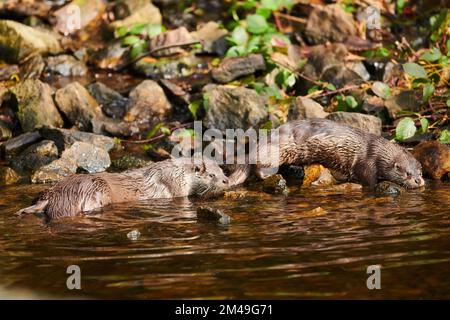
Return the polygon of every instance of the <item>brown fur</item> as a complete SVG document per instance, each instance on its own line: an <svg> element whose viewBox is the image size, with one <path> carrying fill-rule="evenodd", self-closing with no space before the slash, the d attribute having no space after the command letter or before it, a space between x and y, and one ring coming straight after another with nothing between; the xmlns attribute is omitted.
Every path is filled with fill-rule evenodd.
<svg viewBox="0 0 450 320"><path fill-rule="evenodd" d="M358 182L373 189L379 180L388 180L408 188L416 188L424 185L421 165L409 152L397 144L381 137L349 126L338 124L332 121L324 119L309 119L289 122L279 127L279 142L273 139L266 145L258 145L258 152L259 156L256 167L256 173L259 177L264 178L276 172L281 165L297 165L320 164L345 176L348 180ZM234 180L242 183L249 176L251 169L249 165L242 165L235 173ZM275 155L277 149L279 157Z"/></svg>
<svg viewBox="0 0 450 320"><path fill-rule="evenodd" d="M143 168L131 170L121 173L107 173L74 175L59 182L41 195L35 205L21 210L15 214L43 212L51 219L75 215L82 212L98 209L112 203L116 203L158 198L169 198L195 195L204 197L217 195L232 186L220 167L214 162L210 160L203 160L198 164L186 159L170 159L165 161L157 162Z"/></svg>

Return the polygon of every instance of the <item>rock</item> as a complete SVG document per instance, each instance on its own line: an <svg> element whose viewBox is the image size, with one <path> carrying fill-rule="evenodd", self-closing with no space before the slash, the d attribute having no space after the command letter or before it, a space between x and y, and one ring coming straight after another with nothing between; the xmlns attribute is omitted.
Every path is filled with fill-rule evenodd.
<svg viewBox="0 0 450 320"><path fill-rule="evenodd" d="M53 73L59 74L66 77L73 76L83 76L87 74L88 70L85 64L79 61L72 56L68 55L60 55L58 56L50 57L46 58L46 71Z"/></svg>
<svg viewBox="0 0 450 320"><path fill-rule="evenodd" d="M47 31L36 28L29 27L17 22L9 20L0 20L0 59L2 59L9 63L17 63L25 60L30 56L38 53L47 54L59 54L62 50L57 35Z"/></svg>
<svg viewBox="0 0 450 320"><path fill-rule="evenodd" d="M251 127L255 128L268 120L268 112L265 103L265 99L253 90L242 87L225 86L220 85L218 86L208 86L203 89L208 97L208 104L207 113L205 119L205 126L209 128L215 128L225 132L226 129L241 129L245 130Z"/></svg>
<svg viewBox="0 0 450 320"><path fill-rule="evenodd" d="M82 131L88 131L96 133L102 133L102 122L101 124L102 117L101 110L96 101L82 85L77 82L73 82L62 88L56 91L55 100L61 112L65 114L70 123Z"/></svg>
<svg viewBox="0 0 450 320"><path fill-rule="evenodd" d="M331 112L327 117L327 119L334 121L340 124L351 126L362 130L366 132L369 132L374 134L381 135L382 131L382 124L381 119L375 116L358 113L352 112Z"/></svg>
<svg viewBox="0 0 450 320"><path fill-rule="evenodd" d="M155 60L154 58L144 58L133 64L133 69L138 73L146 77L150 77L153 79L172 79L190 76L199 69L208 69L207 64L202 62L199 58L194 55L182 55L180 56L168 57Z"/></svg>
<svg viewBox="0 0 450 320"><path fill-rule="evenodd" d="M409 111L418 112L422 103L422 98L418 96L414 90L403 90L398 93L390 97L385 100L385 105L391 118L396 118L396 116L400 111L405 110Z"/></svg>
<svg viewBox="0 0 450 320"><path fill-rule="evenodd" d="M221 28L217 22L211 21L208 22L197 30L191 33L193 39L200 41L202 44L202 52L210 54L216 54L222 56L225 54L228 47L225 37L229 32L225 29Z"/></svg>
<svg viewBox="0 0 450 320"><path fill-rule="evenodd" d="M34 172L31 177L31 183L52 183L57 182L68 176L72 175L76 173L77 166L74 160L66 158L60 158L41 168Z"/></svg>
<svg viewBox="0 0 450 320"><path fill-rule="evenodd" d="M231 222L231 218L220 210L206 206L201 206L197 208L197 219L200 221L206 221L216 222L220 224L228 224Z"/></svg>
<svg viewBox="0 0 450 320"><path fill-rule="evenodd" d="M135 241L139 239L141 234L139 231L140 230L133 230L128 233L127 234L127 238L133 241Z"/></svg>
<svg viewBox="0 0 450 320"><path fill-rule="evenodd" d="M384 122L388 120L389 119L389 115L384 105L384 100L381 98L377 96L372 96L367 94L363 97L363 101L361 109L366 113L375 116L379 118Z"/></svg>
<svg viewBox="0 0 450 320"><path fill-rule="evenodd" d="M280 173L283 177L283 178L289 181L293 181L298 182L303 180L304 178L304 170L303 166L287 165L282 165L279 170L279 175Z"/></svg>
<svg viewBox="0 0 450 320"><path fill-rule="evenodd" d="M340 4L333 4L331 5L314 7L309 15L306 27L305 34L308 40L313 43L316 44L324 43L328 41L333 42L345 42L345 40L351 36L357 36L357 30L352 14L345 12Z"/></svg>
<svg viewBox="0 0 450 320"><path fill-rule="evenodd" d="M124 117L127 110L128 99L124 97L119 93L100 82L95 82L87 86L87 89L101 107L103 112L108 116L114 118L121 119Z"/></svg>
<svg viewBox="0 0 450 320"><path fill-rule="evenodd" d="M33 17L47 18L49 12L52 8L52 3L47 1L31 1L13 0L4 1L0 2L0 14L3 16L9 14L13 16L26 17L35 16Z"/></svg>
<svg viewBox="0 0 450 320"><path fill-rule="evenodd" d="M323 107L312 99L299 96L295 98L289 107L287 119L288 121L297 120L319 118L326 118L329 112L325 112Z"/></svg>
<svg viewBox="0 0 450 320"><path fill-rule="evenodd" d="M279 194L286 195L290 192L287 186L286 180L284 180L283 176L279 174L275 174L270 176L263 180L262 185L262 190L267 193L274 194Z"/></svg>
<svg viewBox="0 0 450 320"><path fill-rule="evenodd" d="M212 70L212 76L215 81L221 83L227 83L233 80L246 75L254 74L255 72L265 70L266 68L264 57L260 54L251 54L244 57L232 57L226 58L222 61L218 67Z"/></svg>
<svg viewBox="0 0 450 320"><path fill-rule="evenodd" d="M153 80L146 80L142 82L130 92L128 111L124 118L126 121L145 120L153 120L162 121L167 118L171 110L171 106L162 88Z"/></svg>
<svg viewBox="0 0 450 320"><path fill-rule="evenodd" d="M19 70L18 66L14 64L12 65L6 64L2 64L0 61L0 81L5 81L11 79L12 76L17 75L19 74Z"/></svg>
<svg viewBox="0 0 450 320"><path fill-rule="evenodd" d="M96 66L101 69L109 69L114 70L119 69L125 67L129 60L128 49L122 45L120 40L113 42L106 47L94 53L89 59L90 63Z"/></svg>
<svg viewBox="0 0 450 320"><path fill-rule="evenodd" d="M405 190L404 188L392 182L388 181L383 181L379 183L378 183L375 188L375 192L378 196L393 195L398 195L402 194Z"/></svg>
<svg viewBox="0 0 450 320"><path fill-rule="evenodd" d="M450 148L448 145L441 143L437 141L423 141L413 149L412 153L417 160L422 164L422 168L424 173L433 179L441 179L446 173L450 171Z"/></svg>
<svg viewBox="0 0 450 320"><path fill-rule="evenodd" d="M331 186L328 190L335 192L358 191L359 191L363 189L363 186L360 184L355 183L351 183L347 182L348 183L342 183L335 185Z"/></svg>
<svg viewBox="0 0 450 320"><path fill-rule="evenodd" d="M19 181L20 179L20 175L11 168L9 167L0 167L0 185L8 185L13 184Z"/></svg>
<svg viewBox="0 0 450 320"><path fill-rule="evenodd" d="M308 59L303 72L305 76L317 81L319 80L331 83L338 88L346 85L352 82L357 82L361 81L367 77L368 73L361 61L348 52L347 48L342 44L332 44L330 45L322 45L314 47L309 54Z"/></svg>
<svg viewBox="0 0 450 320"><path fill-rule="evenodd" d="M133 25L142 23L151 24L162 24L162 16L159 9L155 6L149 1L146 1L146 3L133 1L135 3L132 5L130 4L128 8L132 10L129 16L122 20L118 20L110 24L110 28L116 29L120 27L129 27ZM130 1L123 1L126 3L130 3Z"/></svg>
<svg viewBox="0 0 450 320"><path fill-rule="evenodd" d="M45 125L59 127L63 125L63 120L58 111L53 101L51 88L48 84L44 83L39 80L28 79L15 85L11 90L18 102L18 110L17 115L20 122L21 126L24 131L30 131L38 127Z"/></svg>
<svg viewBox="0 0 450 320"><path fill-rule="evenodd" d="M31 57L24 62L21 66L21 78L24 79L38 79L41 75L45 68L45 62L41 54L36 54Z"/></svg>
<svg viewBox="0 0 450 320"><path fill-rule="evenodd" d="M325 169L321 171L319 176L316 180L311 183L311 186L319 186L326 187L335 185L337 182L336 180L329 169L325 168Z"/></svg>
<svg viewBox="0 0 450 320"><path fill-rule="evenodd" d="M66 129L49 127L44 127L39 130L39 135L45 139L54 141L57 147L60 154L66 149L70 148L75 142L84 142L103 149L107 152L111 151L116 145L114 139L106 136L74 130L70 130Z"/></svg>
<svg viewBox="0 0 450 320"><path fill-rule="evenodd" d="M326 215L328 213L327 210L326 210L321 207L320 207L313 208L315 209L300 212L298 216L301 217L317 217Z"/></svg>
<svg viewBox="0 0 450 320"><path fill-rule="evenodd" d="M325 182L324 178L328 178L331 179L329 175L331 175L331 172L327 169L321 165L317 164L314 164L310 165L304 166L304 177L302 185L305 186L309 186L314 182L321 178L322 178L321 182ZM330 184L327 185L331 185L331 182Z"/></svg>
<svg viewBox="0 0 450 320"><path fill-rule="evenodd" d="M36 171L34 173L31 178L32 183L42 183L57 182L63 178L76 173L78 169L91 173L103 172L111 165L109 154L103 149L87 143L77 141L70 147L63 152L60 159L55 160L47 165L42 167Z"/></svg>
<svg viewBox="0 0 450 320"><path fill-rule="evenodd" d="M225 191L224 193L224 197L225 199L229 199L234 200L248 197L248 192L244 191Z"/></svg>
<svg viewBox="0 0 450 320"><path fill-rule="evenodd" d="M12 132L10 128L4 123L0 120L0 142L5 141L11 138L12 136Z"/></svg>
<svg viewBox="0 0 450 320"><path fill-rule="evenodd" d="M94 21L100 18L104 12L106 7L103 0L94 0L84 1L74 0L54 12L53 15L55 18L55 29L59 32L65 35L71 34L87 26Z"/></svg>
<svg viewBox="0 0 450 320"><path fill-rule="evenodd" d="M43 140L26 148L19 156L12 159L10 163L14 170L23 174L29 174L57 159L58 157L58 150L54 142L49 140Z"/></svg>
<svg viewBox="0 0 450 320"><path fill-rule="evenodd" d="M184 27L179 27L179 28L166 31L151 38L149 46L152 57L157 57L170 56L176 54L183 53L184 51L182 47L188 46L199 42L194 40L188 30Z"/></svg>
<svg viewBox="0 0 450 320"><path fill-rule="evenodd" d="M17 155L27 147L32 144L42 139L42 136L36 131L31 131L33 132L28 132L12 138L5 142L0 145L1 150L3 154L9 157Z"/></svg>
<svg viewBox="0 0 450 320"><path fill-rule="evenodd" d="M108 152L103 149L87 143L83 142L75 142L71 147L65 150L62 154L61 158L70 159L74 160L77 164L77 168L82 169L90 173L104 172L111 164L110 158Z"/></svg>
<svg viewBox="0 0 450 320"><path fill-rule="evenodd" d="M145 166L151 163L151 161L146 161L132 155L126 155L112 161L111 168L113 171L120 172L131 169L144 167Z"/></svg>

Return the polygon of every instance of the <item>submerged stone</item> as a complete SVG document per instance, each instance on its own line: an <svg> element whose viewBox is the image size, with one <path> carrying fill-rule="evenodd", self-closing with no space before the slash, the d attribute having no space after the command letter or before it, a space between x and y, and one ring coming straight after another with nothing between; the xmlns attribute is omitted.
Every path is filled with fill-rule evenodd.
<svg viewBox="0 0 450 320"><path fill-rule="evenodd" d="M231 218L220 210L207 206L201 206L197 208L197 219L200 221L207 221L216 222L220 224L227 224L231 223Z"/></svg>

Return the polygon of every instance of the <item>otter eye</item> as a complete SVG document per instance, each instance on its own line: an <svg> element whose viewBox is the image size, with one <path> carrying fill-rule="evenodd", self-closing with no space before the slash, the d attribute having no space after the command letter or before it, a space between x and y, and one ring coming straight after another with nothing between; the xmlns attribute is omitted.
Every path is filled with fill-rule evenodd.
<svg viewBox="0 0 450 320"><path fill-rule="evenodd" d="M410 172L406 172L407 177L410 178L412 177L412 173Z"/></svg>

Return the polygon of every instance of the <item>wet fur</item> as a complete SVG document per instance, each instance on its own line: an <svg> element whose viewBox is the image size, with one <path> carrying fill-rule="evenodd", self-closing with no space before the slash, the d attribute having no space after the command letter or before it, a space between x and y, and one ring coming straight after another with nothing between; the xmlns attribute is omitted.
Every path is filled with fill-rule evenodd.
<svg viewBox="0 0 450 320"><path fill-rule="evenodd" d="M34 205L16 212L19 216L24 213L44 213L48 218L53 219L75 215L82 212L94 210L105 206L109 204L158 198L169 198L189 196L194 195L204 197L214 196L220 194L227 188L232 186L220 167L214 162L210 160L204 160L199 163L195 163L191 160L181 159L170 159L165 161L157 162L145 167L120 173L81 174L71 176L59 182L51 188L42 193Z"/></svg>
<svg viewBox="0 0 450 320"><path fill-rule="evenodd" d="M327 119L313 119L309 120L301 120L289 122L279 127L279 145L269 144L265 146L259 146L259 153L269 152L267 157L262 156L258 161L256 168L257 175L264 177L264 168L278 167L283 164L292 165L306 165L316 163L344 174L351 181L358 182L368 187L373 188L379 180L388 180L408 188L416 188L424 185L421 165L408 151L397 144L381 137L346 125L341 125ZM278 166L276 157L271 157L270 148L279 147L279 161Z"/></svg>

